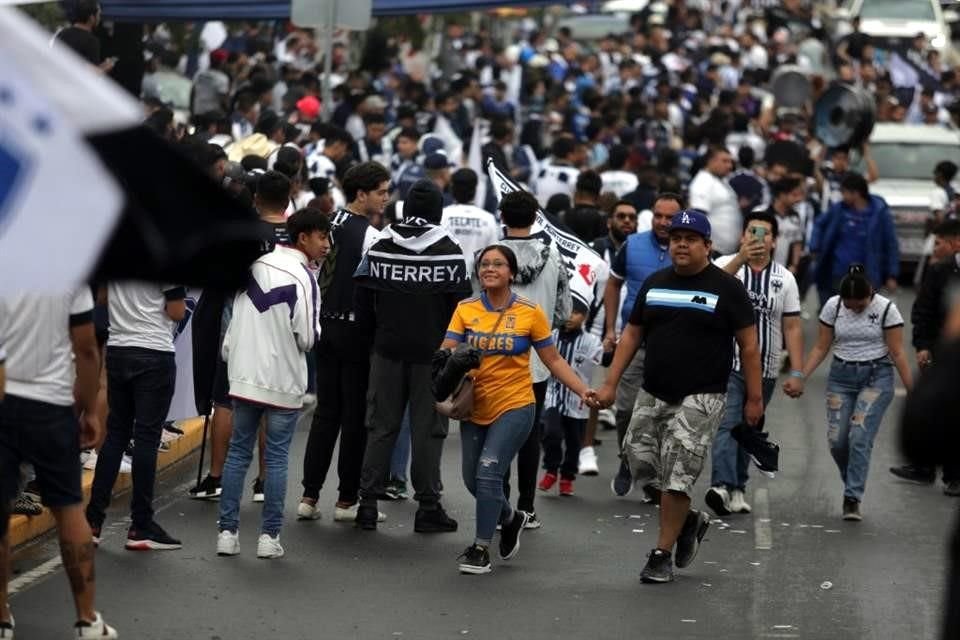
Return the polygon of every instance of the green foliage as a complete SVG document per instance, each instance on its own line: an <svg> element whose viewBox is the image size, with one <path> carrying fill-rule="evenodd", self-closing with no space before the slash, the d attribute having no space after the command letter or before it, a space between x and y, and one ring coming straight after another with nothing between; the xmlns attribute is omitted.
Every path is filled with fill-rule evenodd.
<svg viewBox="0 0 960 640"><path fill-rule="evenodd" d="M52 32L66 24L67 20L62 8L58 2L45 2L47 3L17 5L17 8L32 18L43 27Z"/></svg>

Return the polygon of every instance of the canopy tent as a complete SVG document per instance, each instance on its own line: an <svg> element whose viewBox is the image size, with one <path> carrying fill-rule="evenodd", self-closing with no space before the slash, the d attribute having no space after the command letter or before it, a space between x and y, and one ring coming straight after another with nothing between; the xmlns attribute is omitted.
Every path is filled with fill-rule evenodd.
<svg viewBox="0 0 960 640"><path fill-rule="evenodd" d="M100 0L104 18L116 20L138 21L195 20L257 20L290 19L290 0ZM543 6L553 4L566 4L563 0L373 0L373 16L387 16L487 10L506 6L515 7Z"/></svg>

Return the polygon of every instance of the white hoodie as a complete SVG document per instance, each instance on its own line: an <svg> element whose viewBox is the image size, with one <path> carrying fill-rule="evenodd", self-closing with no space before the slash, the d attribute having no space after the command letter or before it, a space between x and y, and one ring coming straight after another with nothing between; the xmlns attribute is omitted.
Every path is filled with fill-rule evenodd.
<svg viewBox="0 0 960 640"><path fill-rule="evenodd" d="M300 409L307 384L307 368L304 353L310 351L319 339L320 329L319 319L320 295L317 282L307 268L307 256L297 249L278 245L272 252L260 257L252 266L247 289L238 293L234 301L233 314L223 343L222 356L227 363L231 397L264 405L286 409Z"/></svg>

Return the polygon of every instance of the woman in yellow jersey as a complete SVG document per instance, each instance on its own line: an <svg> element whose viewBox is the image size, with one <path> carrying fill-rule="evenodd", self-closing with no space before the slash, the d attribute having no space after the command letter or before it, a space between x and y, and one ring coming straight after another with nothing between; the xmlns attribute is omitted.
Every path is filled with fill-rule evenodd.
<svg viewBox="0 0 960 640"><path fill-rule="evenodd" d="M585 399L589 390L559 354L553 343L550 325L541 307L511 292L511 283L518 270L517 259L510 247L492 245L483 250L477 258L477 269L482 291L481 295L462 301L453 314L442 349L452 349L463 341L481 350L484 355L480 367L472 372L475 386L475 397L472 417L460 423L462 450L462 471L465 484L476 500L476 534L474 542L461 556L459 568L462 573L483 574L492 571L488 549L498 522L502 524L499 556L506 561L519 551L519 537L527 517L524 512L512 509L503 492L503 478L517 452L526 439L533 425L535 403L529 365L530 349L534 347L543 362L558 380Z"/></svg>

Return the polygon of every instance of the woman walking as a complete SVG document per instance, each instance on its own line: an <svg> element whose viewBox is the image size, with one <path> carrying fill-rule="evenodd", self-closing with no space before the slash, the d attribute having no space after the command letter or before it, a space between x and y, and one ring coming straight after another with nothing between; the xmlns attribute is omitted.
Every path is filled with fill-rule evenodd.
<svg viewBox="0 0 960 640"><path fill-rule="evenodd" d="M483 352L481 366L472 372L474 383L474 405L470 418L460 423L463 477L467 488L476 500L476 532L474 541L460 557L460 573L483 574L492 571L488 549L499 521L502 526L500 541L500 556L504 561L514 557L519 549L519 536L527 519L527 513L512 508L504 494L503 478L517 452L526 439L533 425L535 402L529 365L530 349L535 349L543 362L556 378L584 400L589 390L586 385L560 356L553 342L550 325L541 307L511 292L511 283L518 270L517 258L511 249L502 245L492 245L483 250L476 259L482 294L459 303L440 349L449 350L464 342Z"/></svg>
<svg viewBox="0 0 960 640"><path fill-rule="evenodd" d="M903 319L896 305L889 299L876 293L866 276L863 265L853 264L840 284L840 293L830 298L821 311L818 341L806 359L802 374L807 378L817 369L832 347L834 354L827 385L826 395L828 438L831 453L839 469L844 485L843 520L862 520L860 506L865 488L873 444L881 422L894 394L893 370L894 366L908 392L912 389L912 375L903 347Z"/></svg>

